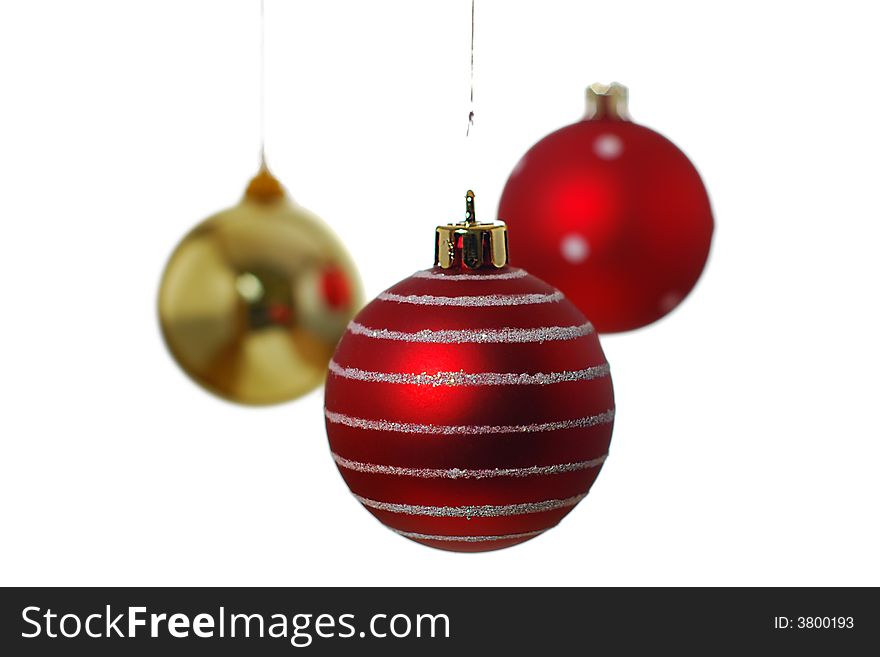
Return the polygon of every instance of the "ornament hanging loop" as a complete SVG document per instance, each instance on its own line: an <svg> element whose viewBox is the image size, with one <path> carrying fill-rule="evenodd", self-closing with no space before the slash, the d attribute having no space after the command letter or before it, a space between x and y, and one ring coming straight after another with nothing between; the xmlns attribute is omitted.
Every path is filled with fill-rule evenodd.
<svg viewBox="0 0 880 657"><path fill-rule="evenodd" d="M474 193L471 189L466 192L466 201L465 224L472 225L476 223L475 202L474 204L475 197Z"/></svg>
<svg viewBox="0 0 880 657"><path fill-rule="evenodd" d="M586 91L586 113L584 118L588 120L630 120L628 109L628 90L626 86L613 81L610 85L595 83L589 86Z"/></svg>

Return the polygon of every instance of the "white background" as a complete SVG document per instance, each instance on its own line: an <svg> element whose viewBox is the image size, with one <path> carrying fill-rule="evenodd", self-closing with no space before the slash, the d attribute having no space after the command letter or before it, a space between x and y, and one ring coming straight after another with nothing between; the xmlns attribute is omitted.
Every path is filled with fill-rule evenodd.
<svg viewBox="0 0 880 657"><path fill-rule="evenodd" d="M288 406L253 410L221 402L190 383L167 355L158 330L154 301L163 264L178 239L199 219L236 202L257 165L259 133L258 0L3 2L0 9L0 393L0 580L1 584L246 585L880 584L878 380L878 155L880 151L877 20L867 2L593 2L478 0L476 126L472 145L466 145L469 0L267 1L267 133L270 164L297 200L325 218L342 235L361 267L369 297L431 262L434 225L461 217L464 185L476 187L481 217L493 215L503 183L519 156L542 135L580 117L588 83L617 80L629 86L631 114L679 144L698 166L710 191L718 226L705 277L681 308L651 328L603 339L614 377L619 412L610 458L589 497L558 528L517 548L479 555L448 554L400 539L352 500L327 453L320 390Z"/></svg>

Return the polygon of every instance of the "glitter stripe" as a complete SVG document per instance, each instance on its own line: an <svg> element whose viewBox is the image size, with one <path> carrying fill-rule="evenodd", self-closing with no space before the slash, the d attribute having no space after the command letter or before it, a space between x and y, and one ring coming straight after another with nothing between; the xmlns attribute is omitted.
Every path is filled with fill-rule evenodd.
<svg viewBox="0 0 880 657"><path fill-rule="evenodd" d="M608 376L610 371L607 363L579 370L544 373L497 373L438 372L434 374L422 373L395 373L368 371L340 365L333 359L329 365L329 371L340 377L364 382L440 386L488 386L511 385L547 385L564 382L585 381Z"/></svg>
<svg viewBox="0 0 880 657"><path fill-rule="evenodd" d="M413 343L436 343L447 344L478 343L482 344L495 343L542 343L546 341L570 341L592 334L595 328L589 323L573 326L554 326L530 328L468 329L457 330L453 329L424 329L414 332L405 332L382 328L378 329L368 327L353 321L348 326L348 332L369 338L391 340Z"/></svg>
<svg viewBox="0 0 880 657"><path fill-rule="evenodd" d="M600 414L568 420L520 425L444 425L420 424L368 419L350 416L325 409L325 416L329 422L360 429L420 434L462 435L525 433L552 431L574 428L592 427L612 422L615 410L610 409Z"/></svg>
<svg viewBox="0 0 880 657"><path fill-rule="evenodd" d="M506 505L433 506L415 505L378 501L354 495L364 505L377 510L407 515L454 518L477 518L502 517L546 512L570 507L575 505L587 496L587 492L579 495L563 499L553 499L536 502L521 503Z"/></svg>
<svg viewBox="0 0 880 657"><path fill-rule="evenodd" d="M498 477L515 477L544 476L578 471L598 467L606 460L607 454L594 459L572 463L568 463L545 466L534 466L523 468L465 469L456 468L446 469L420 468L414 468L367 463L350 460L332 452L333 458L338 465L345 469L371 474L406 476L421 478L454 479L482 479Z"/></svg>
<svg viewBox="0 0 880 657"><path fill-rule="evenodd" d="M458 296L454 297L429 295L400 295L388 292L384 292L378 295L377 300L418 305L467 307L491 307L529 305L560 302L564 297L559 290L549 294L511 294L507 295L501 294L470 296Z"/></svg>
<svg viewBox="0 0 880 657"><path fill-rule="evenodd" d="M454 275L438 273L431 270L425 270L414 273L413 278L448 281L452 282L509 280L524 278L529 274L524 270L517 270L495 274L464 274Z"/></svg>
<svg viewBox="0 0 880 657"><path fill-rule="evenodd" d="M394 529L392 528L393 531L402 536L416 540L446 541L472 543L497 541L524 538L530 538L543 533L547 530L545 529L527 532L503 535L486 536L474 535L431 535Z"/></svg>

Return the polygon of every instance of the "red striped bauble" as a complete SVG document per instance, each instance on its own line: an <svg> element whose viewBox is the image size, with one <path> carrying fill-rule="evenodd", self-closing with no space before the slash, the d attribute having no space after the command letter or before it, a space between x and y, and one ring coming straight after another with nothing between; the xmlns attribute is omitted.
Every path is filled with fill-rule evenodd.
<svg viewBox="0 0 880 657"><path fill-rule="evenodd" d="M614 414L613 390L608 366L595 331L583 314L558 291L522 269L508 267L434 269L418 272L382 293L355 317L335 351L326 385L325 416L332 455L354 496L378 519L399 534L429 546L456 551L488 551L521 543L553 527L588 493L608 453Z"/></svg>

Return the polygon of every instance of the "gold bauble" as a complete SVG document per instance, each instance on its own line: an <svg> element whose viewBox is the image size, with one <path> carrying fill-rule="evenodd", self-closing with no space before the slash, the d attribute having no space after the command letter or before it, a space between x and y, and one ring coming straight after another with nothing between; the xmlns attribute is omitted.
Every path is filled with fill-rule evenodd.
<svg viewBox="0 0 880 657"><path fill-rule="evenodd" d="M355 267L340 241L320 219L294 203L264 165L238 205L211 217L194 228L175 249L166 266L160 287L158 307L162 331L170 352L189 376L207 389L231 401L254 405L278 403L294 399L319 386L325 378L328 362L347 325L362 303L362 289Z"/></svg>

